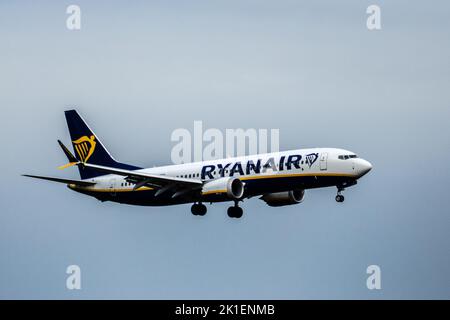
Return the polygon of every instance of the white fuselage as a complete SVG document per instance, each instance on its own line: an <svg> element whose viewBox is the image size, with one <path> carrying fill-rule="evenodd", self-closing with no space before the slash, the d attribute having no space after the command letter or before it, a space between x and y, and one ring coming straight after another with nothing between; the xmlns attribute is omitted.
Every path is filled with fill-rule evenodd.
<svg viewBox="0 0 450 320"><path fill-rule="evenodd" d="M217 188L213 182L225 178L234 177L244 182L248 190L248 197L270 193L298 189L308 189L322 187L352 185L372 168L369 162L357 157L353 152L342 149L330 148L311 148L239 157L205 161L185 164L173 165L136 170L149 174L203 181L201 192L204 201L227 201L226 197L218 196L226 192L221 188ZM88 187L68 186L74 190L109 200L127 203L133 203L130 193L139 193L143 191L150 191L154 188L146 186L136 188L135 184L125 177L119 175L110 174L86 180L96 184ZM146 200L140 199L152 206L152 200L156 200L156 205L164 205L189 202L193 199L180 200L163 197L159 204L154 194L150 193L145 196ZM107 197L102 196L107 193ZM144 197L140 193L140 198Z"/></svg>

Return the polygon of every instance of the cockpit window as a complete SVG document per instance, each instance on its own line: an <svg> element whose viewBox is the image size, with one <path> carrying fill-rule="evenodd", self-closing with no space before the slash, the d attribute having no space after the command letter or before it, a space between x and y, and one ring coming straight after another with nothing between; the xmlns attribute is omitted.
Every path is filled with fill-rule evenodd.
<svg viewBox="0 0 450 320"><path fill-rule="evenodd" d="M358 158L358 156L354 154L350 155L340 155L339 154L338 159L345 160L352 158Z"/></svg>

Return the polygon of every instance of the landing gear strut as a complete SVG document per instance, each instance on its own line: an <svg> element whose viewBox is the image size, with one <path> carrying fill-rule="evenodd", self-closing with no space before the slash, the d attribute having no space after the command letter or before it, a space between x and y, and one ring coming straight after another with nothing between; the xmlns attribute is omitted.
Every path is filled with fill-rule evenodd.
<svg viewBox="0 0 450 320"><path fill-rule="evenodd" d="M344 190L343 188L339 188L338 186L338 189L337 194L335 198L336 202L344 202L344 198L345 199L343 195L341 194Z"/></svg>
<svg viewBox="0 0 450 320"><path fill-rule="evenodd" d="M207 210L206 206L204 204L200 203L194 203L191 208L191 213L194 215L204 216L206 214Z"/></svg>
<svg viewBox="0 0 450 320"><path fill-rule="evenodd" d="M243 214L243 210L242 208L238 206L238 201L235 201L235 205L228 208L227 213L230 218L241 218Z"/></svg>

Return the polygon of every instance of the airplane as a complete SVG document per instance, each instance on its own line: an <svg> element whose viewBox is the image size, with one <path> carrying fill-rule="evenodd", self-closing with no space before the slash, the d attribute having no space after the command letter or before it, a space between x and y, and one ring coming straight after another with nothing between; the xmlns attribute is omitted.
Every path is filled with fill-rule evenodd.
<svg viewBox="0 0 450 320"><path fill-rule="evenodd" d="M357 181L371 170L372 166L368 161L358 157L354 152L336 148L322 148L302 149L206 161L149 168L143 168L119 162L115 160L76 110L67 110L65 114L75 156L59 139L58 142L69 162L58 168L63 169L77 165L81 179L77 180L24 174L23 176L66 184L69 189L95 198L101 201L110 201L124 204L146 206L162 206L192 203L191 214L204 217L208 208L203 204L228 201L235 203L226 210L229 218L242 218L243 210L239 203L254 197L258 197L272 207L277 207L298 204L304 200L305 190L328 187L337 187L336 201L340 203L344 201L343 192L345 188L355 185Z"/></svg>

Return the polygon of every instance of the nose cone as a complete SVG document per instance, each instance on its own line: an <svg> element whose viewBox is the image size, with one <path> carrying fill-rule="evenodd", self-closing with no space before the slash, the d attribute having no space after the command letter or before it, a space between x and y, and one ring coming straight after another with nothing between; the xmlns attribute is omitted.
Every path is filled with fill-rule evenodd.
<svg viewBox="0 0 450 320"><path fill-rule="evenodd" d="M361 177L368 173L372 168L372 167L371 163L363 159L358 159L358 161L356 165L357 173L358 171L358 176Z"/></svg>

